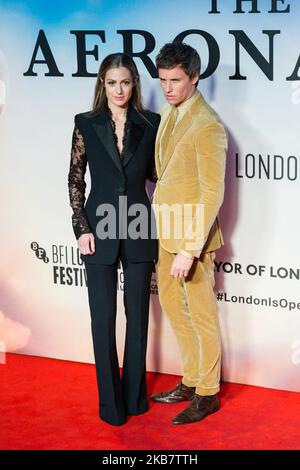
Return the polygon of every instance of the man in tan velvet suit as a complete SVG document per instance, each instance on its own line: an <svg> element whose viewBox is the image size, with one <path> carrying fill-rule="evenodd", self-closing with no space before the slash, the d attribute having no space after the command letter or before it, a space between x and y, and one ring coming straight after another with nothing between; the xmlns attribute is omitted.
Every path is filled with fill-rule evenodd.
<svg viewBox="0 0 300 470"><path fill-rule="evenodd" d="M189 405L171 421L175 424L183 424L199 421L220 408L219 397L221 346L219 326L214 290L214 268L215 250L223 245L223 239L218 220L218 212L223 201L225 166L227 147L227 137L224 128L217 115L207 103L197 89L200 70L200 58L196 50L186 44L176 43L168 43L160 51L156 59L159 77L163 91L168 103L162 110L162 117L156 140L156 165L158 179L153 201L156 214L159 239L159 260L157 266L157 277L160 301L163 309L170 321L178 342L183 364L183 379L173 390L154 394L151 398L154 402L173 403L181 401L190 401Z"/></svg>

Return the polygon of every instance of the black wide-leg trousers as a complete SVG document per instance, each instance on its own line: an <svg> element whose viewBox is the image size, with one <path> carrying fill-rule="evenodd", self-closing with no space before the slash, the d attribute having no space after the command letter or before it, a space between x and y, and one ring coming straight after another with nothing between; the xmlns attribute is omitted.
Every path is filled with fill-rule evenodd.
<svg viewBox="0 0 300 470"><path fill-rule="evenodd" d="M126 421L126 416L139 414L148 410L146 387L146 355L149 309L150 286L152 270L154 265L152 261L135 263L128 262L124 251L120 248L119 257L122 263L124 275L124 303L126 319L126 327L125 346L122 379L120 375L116 343L116 317L117 277L118 261L112 265L105 265L85 263L88 285L88 295L91 317L91 326L96 368L99 396L99 414L102 419L113 425L123 425Z"/></svg>

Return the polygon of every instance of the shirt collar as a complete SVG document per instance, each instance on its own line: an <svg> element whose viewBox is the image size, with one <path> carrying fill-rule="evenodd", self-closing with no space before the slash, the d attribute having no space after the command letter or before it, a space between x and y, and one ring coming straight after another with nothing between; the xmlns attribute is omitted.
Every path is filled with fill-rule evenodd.
<svg viewBox="0 0 300 470"><path fill-rule="evenodd" d="M178 118L181 118L187 111L192 105L199 95L200 94L197 88L195 91L193 95L188 99L177 106L178 114Z"/></svg>

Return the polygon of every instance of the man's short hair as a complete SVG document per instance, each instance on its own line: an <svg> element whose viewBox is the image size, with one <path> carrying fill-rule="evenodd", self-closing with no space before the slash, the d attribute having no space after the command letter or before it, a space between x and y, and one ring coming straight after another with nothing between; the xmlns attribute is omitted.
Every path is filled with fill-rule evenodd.
<svg viewBox="0 0 300 470"><path fill-rule="evenodd" d="M158 69L160 68L171 69L177 66L180 66L188 76L190 79L194 77L198 74L200 74L201 61L198 52L192 47L187 44L178 41L174 41L166 44L161 48L156 58L156 65Z"/></svg>

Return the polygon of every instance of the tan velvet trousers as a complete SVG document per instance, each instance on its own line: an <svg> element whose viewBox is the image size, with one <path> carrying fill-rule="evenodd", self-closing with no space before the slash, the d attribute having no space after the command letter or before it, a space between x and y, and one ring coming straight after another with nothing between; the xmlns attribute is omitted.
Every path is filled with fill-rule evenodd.
<svg viewBox="0 0 300 470"><path fill-rule="evenodd" d="M160 303L170 322L177 339L183 364L183 377L182 381L185 385L196 387L196 393L200 395L212 395L219 392L221 348L220 331L215 297L213 289L214 285L214 264L215 252L203 253L199 259L195 259L187 278L173 278L170 274L172 264L176 255L165 251L160 244L159 253L159 259L157 265L157 279Z"/></svg>

